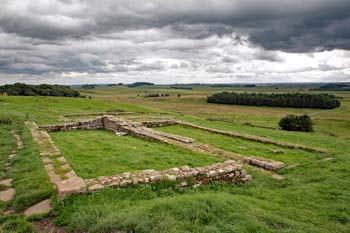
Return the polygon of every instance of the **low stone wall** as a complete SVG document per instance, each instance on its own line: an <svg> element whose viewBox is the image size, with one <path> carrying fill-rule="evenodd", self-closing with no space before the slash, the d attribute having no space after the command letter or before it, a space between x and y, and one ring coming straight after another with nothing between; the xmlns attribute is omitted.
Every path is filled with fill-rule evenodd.
<svg viewBox="0 0 350 233"><path fill-rule="evenodd" d="M258 136L243 134L235 132L229 131L220 130L196 125L191 123L179 121L176 123L193 128L199 129L210 132L218 134L220 134L232 137L241 138L253 141L270 144L293 149L299 149L311 152L326 153L328 153L327 149L310 147L303 145L290 143L279 141L274 140Z"/></svg>
<svg viewBox="0 0 350 233"><path fill-rule="evenodd" d="M158 121L145 121L141 122L142 125L149 128L161 127L175 125L177 124L177 121L175 120L162 120Z"/></svg>
<svg viewBox="0 0 350 233"><path fill-rule="evenodd" d="M243 160L244 163L258 167L271 171L275 171L284 167L284 163L278 161L266 159L265 158L253 157L245 157Z"/></svg>
<svg viewBox="0 0 350 233"><path fill-rule="evenodd" d="M202 184L207 184L213 181L219 180L236 183L246 182L251 180L251 175L247 175L243 167L233 160L224 161L226 162L213 164L208 166L192 168L188 166L184 166L177 168L173 168L161 171L157 171L152 169L138 172L127 172L122 174L111 176L104 176L93 179L86 179L85 181L88 187L88 190L93 191L103 188L107 186L112 187L125 187L131 185L151 183L162 181L176 181L182 186L188 186L190 185L195 187Z"/></svg>
<svg viewBox="0 0 350 233"><path fill-rule="evenodd" d="M63 131L72 130L83 130L100 129L104 129L104 125L103 120L102 118L97 118L95 119L89 120L85 120L69 123L62 124L56 125L42 125L38 127L49 132Z"/></svg>

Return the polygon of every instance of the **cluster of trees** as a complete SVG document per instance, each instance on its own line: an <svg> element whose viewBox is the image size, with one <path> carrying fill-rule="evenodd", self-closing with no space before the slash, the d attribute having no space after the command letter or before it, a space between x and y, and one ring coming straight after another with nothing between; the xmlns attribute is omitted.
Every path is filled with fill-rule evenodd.
<svg viewBox="0 0 350 233"><path fill-rule="evenodd" d="M177 85L169 87L172 89L178 89L186 90L190 90L194 89L190 86L180 86Z"/></svg>
<svg viewBox="0 0 350 233"><path fill-rule="evenodd" d="M302 108L313 108L332 109L340 106L340 101L335 95L329 94L317 94L295 93L268 94L264 93L251 93L243 92L245 93L231 92L224 92L211 95L213 96L208 96L207 101L209 103L232 104L242 105L265 106L293 107Z"/></svg>
<svg viewBox="0 0 350 233"><path fill-rule="evenodd" d="M167 93L163 94L159 93L154 93L156 94L145 94L144 96L145 98L154 97L167 97L171 96Z"/></svg>
<svg viewBox="0 0 350 233"><path fill-rule="evenodd" d="M0 92L2 95L7 94L5 95L18 96L52 96L73 97L81 97L80 93L72 89L68 86L56 85L43 84L39 85L29 85L22 83L16 83L12 85L8 85L0 86Z"/></svg>
<svg viewBox="0 0 350 233"><path fill-rule="evenodd" d="M129 84L128 87L132 87L130 88L135 87L146 85L154 85L154 83L146 82L136 82L132 84Z"/></svg>
<svg viewBox="0 0 350 233"><path fill-rule="evenodd" d="M253 88L257 86L254 84L242 84L244 85L240 84L211 84L210 87L242 87Z"/></svg>
<svg viewBox="0 0 350 233"><path fill-rule="evenodd" d="M123 84L124 83L119 83L117 84L107 84L108 87L116 86L119 85L117 86L122 86Z"/></svg>
<svg viewBox="0 0 350 233"><path fill-rule="evenodd" d="M279 123L280 128L284 130L291 131L292 131L313 132L313 123L311 119L308 115L296 116L298 115L288 115L280 120Z"/></svg>
<svg viewBox="0 0 350 233"><path fill-rule="evenodd" d="M97 85L89 84L85 84L80 87L83 89L87 89L85 90L93 89L97 87Z"/></svg>

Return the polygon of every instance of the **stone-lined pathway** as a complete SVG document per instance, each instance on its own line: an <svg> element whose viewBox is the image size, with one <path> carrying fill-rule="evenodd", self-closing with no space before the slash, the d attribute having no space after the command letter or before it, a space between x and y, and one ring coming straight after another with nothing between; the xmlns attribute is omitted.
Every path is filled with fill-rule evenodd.
<svg viewBox="0 0 350 233"><path fill-rule="evenodd" d="M26 125L29 126L34 140L37 144L41 155L45 170L46 170L51 182L54 186L57 192L60 197L71 194L83 192L87 190L86 184L82 178L76 175L74 171L70 166L67 161L62 155L60 151L54 143L49 135L46 131L40 130L36 124L32 122L25 122ZM53 161L56 161L58 165L55 166Z"/></svg>
<svg viewBox="0 0 350 233"><path fill-rule="evenodd" d="M15 190L12 186L12 179L8 178L0 181L0 185L4 186L6 190L0 191L0 200L4 202L8 202L12 200L15 194ZM16 141L16 149L13 150L8 156L8 160L6 164L5 165L6 176L8 177L8 174L11 168L11 160L15 157L18 150L23 149L23 142L21 138L18 134L16 130L12 130L11 132L14 137L15 137Z"/></svg>

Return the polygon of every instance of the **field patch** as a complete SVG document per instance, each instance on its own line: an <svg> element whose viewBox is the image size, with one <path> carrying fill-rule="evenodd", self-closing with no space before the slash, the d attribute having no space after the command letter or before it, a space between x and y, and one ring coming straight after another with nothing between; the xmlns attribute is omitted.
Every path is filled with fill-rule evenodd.
<svg viewBox="0 0 350 233"><path fill-rule="evenodd" d="M161 170L174 167L186 165L191 167L208 165L216 162L223 161L223 159L205 154L196 153L170 145L157 142L150 142L130 136L117 136L110 132L102 130L90 130L88 131L77 131L55 132L49 133L53 140L74 170L80 177L87 178L92 178L100 176L112 175L120 173L148 169L152 169Z"/></svg>
<svg viewBox="0 0 350 233"><path fill-rule="evenodd" d="M309 158L314 158L319 153L312 153L308 152L298 149L288 149L283 147L250 141L246 140L213 133L180 125L173 125L175 126L158 127L157 130L182 136L191 137L195 139L199 142L211 145L221 149L245 155L262 157L275 160L281 161L287 163L291 163L298 162L311 159Z"/></svg>

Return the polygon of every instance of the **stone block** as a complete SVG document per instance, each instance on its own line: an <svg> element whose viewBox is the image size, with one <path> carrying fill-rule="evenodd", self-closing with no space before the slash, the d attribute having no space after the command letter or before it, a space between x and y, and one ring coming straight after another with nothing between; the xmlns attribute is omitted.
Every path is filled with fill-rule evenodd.
<svg viewBox="0 0 350 233"><path fill-rule="evenodd" d="M50 213L52 210L51 200L49 199L47 199L25 210L24 213L25 217L29 217L34 215L45 214Z"/></svg>

